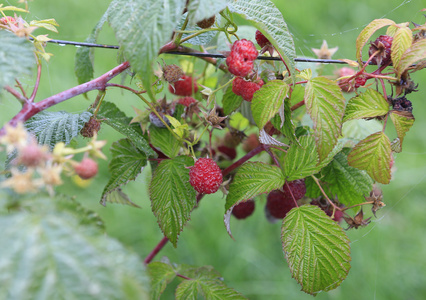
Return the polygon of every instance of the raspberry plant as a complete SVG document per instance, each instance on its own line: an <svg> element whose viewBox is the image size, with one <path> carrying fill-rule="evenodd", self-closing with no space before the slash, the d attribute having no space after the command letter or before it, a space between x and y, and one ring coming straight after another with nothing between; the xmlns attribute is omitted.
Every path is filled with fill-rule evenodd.
<svg viewBox="0 0 426 300"><path fill-rule="evenodd" d="M348 275L351 260L349 240L344 230L368 225L370 218L364 218L364 211L371 209L374 215L385 204L374 183L388 184L391 179L395 153L401 152L405 135L414 124L413 105L407 97L418 89L410 74L424 69L426 58L426 25L399 23L386 19L374 20L363 29L355 43L357 61L345 60L355 71L341 71L339 78L312 75L317 71L295 64L295 45L281 13L269 0L214 1L207 6L197 1L170 0L165 2L138 0L114 0L86 41L94 44L101 29L107 21L115 33L120 49L120 64L100 77L94 78L93 52L88 47L77 50L75 69L79 85L43 100L35 101L42 71L40 62L51 57L46 51L47 35L34 35L34 30L57 31L54 19L27 22L19 15L27 13L24 8L0 6L0 63L2 72L0 87L22 104L22 109L6 123L0 132L0 142L8 157L0 182L2 243L11 245L0 250L0 263L3 275L0 279L0 294L22 299L43 294L46 299L59 298L158 299L171 281L180 278L175 294L177 299L197 299L199 294L208 299L246 299L243 295L227 286L217 271L208 266L189 266L166 260L152 261L168 241L178 250L178 238L205 193L222 193L227 196L223 214L225 228L231 237L231 216L242 220L263 203L261 194L267 194L266 217L275 223L280 218L282 247L292 275L304 292L314 295L337 288ZM113 142L108 166L111 176L99 198L101 204L118 203L139 207L121 190L128 182L137 178L148 164L152 171L149 184L151 207L164 237L142 263L139 257L112 239L103 236L103 221L69 197L55 193L55 187L62 183L61 176L94 177L98 170L97 158L103 159L100 127L108 125L124 137ZM46 111L50 107L95 89L98 93L88 110L80 114ZM121 88L142 100L134 115L128 116L116 105L108 101L108 89ZM343 124L356 128L362 119L380 124L381 130L361 136L341 133ZM191 64L177 66L165 53L203 54ZM18 289L12 285L23 258L28 262L27 277L32 279ZM37 70L34 88L29 97L18 78L29 73L35 65ZM252 26L251 37L238 29L234 16L245 18ZM215 59L198 50L199 46L224 53L227 60ZM90 138L86 146L79 148L72 141L78 134ZM266 50L280 60L261 61L255 58ZM119 74L132 77L129 84L111 82ZM318 56L330 58L332 51L322 47ZM394 125L396 136L389 136L384 130ZM242 154L237 148L242 141L247 154ZM211 27L199 23L214 18ZM261 39L261 50L252 41ZM93 265L85 265L85 260L97 262ZM275 213L276 206L287 210ZM386 34L374 39L384 29ZM82 161L74 156L84 154ZM303 123L303 116L311 121ZM347 224L337 222L343 218Z"/></svg>

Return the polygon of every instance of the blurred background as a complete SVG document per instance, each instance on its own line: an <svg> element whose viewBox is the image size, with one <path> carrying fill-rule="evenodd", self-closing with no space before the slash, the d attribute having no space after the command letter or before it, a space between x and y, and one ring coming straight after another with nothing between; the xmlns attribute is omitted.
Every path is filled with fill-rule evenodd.
<svg viewBox="0 0 426 300"><path fill-rule="evenodd" d="M351 242L352 268L346 280L334 291L319 294L317 299L426 299L426 178L426 106L424 96L426 89L426 70L414 74L414 81L419 84L419 92L408 96L413 104L416 121L404 140L403 152L396 156L396 171L390 184L382 187L386 205L367 227L347 232ZM244 221L230 220L235 240L230 239L223 224L223 208L225 201L220 192L213 196L205 197L180 236L177 249L168 244L155 259L167 256L172 262L199 265L211 265L221 273L226 283L251 299L310 299L291 276L281 248L280 223L272 224L265 219L264 210L265 199L257 200L255 214ZM340 47L333 58L347 58L355 60L355 40L362 28L375 18L390 18L398 23L410 21L421 24L426 21L420 10L426 6L423 0L391 0L385 1L349 0L315 0L281 1L275 0L276 4L283 14L295 42L297 55L315 57L311 48L319 48L325 39L330 47ZM144 258L163 237L152 213L147 193L147 179L151 178L148 167L138 179L125 187L125 191L142 209L109 204L105 208L99 204L99 198L108 179L107 162L100 162L100 175L87 187L83 187L68 179L60 191L74 195L83 204L99 213L104 220L108 234L116 238ZM26 20L55 18L59 25L59 34L49 33L50 38L77 41L84 41L105 11L109 3L104 0L84 0L64 1L34 0L29 3L31 14ZM74 74L75 47L49 44L46 50L54 55L48 64L44 65L37 101L77 85ZM129 115L133 114L132 106L140 107L139 100L126 92L110 89L105 100L114 102ZM95 49L95 75L99 76L115 66L117 61L115 50ZM77 113L84 111L96 96L96 91L88 94L90 101L80 96L52 108ZM19 104L10 95L0 101L0 119L2 124L19 110ZM100 139L108 139L109 143L104 152L109 155L109 144L122 137L105 126L100 130ZM116 44L113 32L106 24L99 38L99 43ZM167 290L162 299L173 299L174 288L173 283ZM30 91L34 83L34 77L23 80ZM17 5L17 1L1 1L6 5ZM331 72L339 66L327 66ZM46 34L40 29L37 34Z"/></svg>

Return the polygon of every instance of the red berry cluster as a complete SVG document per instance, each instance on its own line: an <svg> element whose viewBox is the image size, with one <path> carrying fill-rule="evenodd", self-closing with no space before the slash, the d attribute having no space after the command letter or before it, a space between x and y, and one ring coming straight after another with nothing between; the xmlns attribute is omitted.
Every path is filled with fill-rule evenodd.
<svg viewBox="0 0 426 300"><path fill-rule="evenodd" d="M296 206L295 200L296 201L304 197L306 193L306 188L304 180L297 180L288 182L283 186L283 191L277 190L272 191L267 197L267 201L266 208L270 215L276 218L284 218L289 211Z"/></svg>
<svg viewBox="0 0 426 300"><path fill-rule="evenodd" d="M381 35L373 42L372 42L368 52L369 56L371 56L378 51L380 51L372 58L371 63L379 65L383 65L387 64L391 62L391 48L393 40L393 37L386 35Z"/></svg>
<svg viewBox="0 0 426 300"><path fill-rule="evenodd" d="M198 87L195 81L191 76L183 75L179 80L173 83L173 85L169 85L169 91L173 94L181 96L190 96L198 91Z"/></svg>
<svg viewBox="0 0 426 300"><path fill-rule="evenodd" d="M16 24L16 22L15 18L14 18L10 16L8 16L0 18L0 24L5 25L7 25L9 23Z"/></svg>
<svg viewBox="0 0 426 300"><path fill-rule="evenodd" d="M186 96L188 97L180 98L177 103L183 105L183 106L188 107L192 104L197 103L197 99L196 101L193 97Z"/></svg>
<svg viewBox="0 0 426 300"><path fill-rule="evenodd" d="M270 41L258 30L257 30L255 34L255 38L259 46L263 48L263 47L271 45Z"/></svg>
<svg viewBox="0 0 426 300"><path fill-rule="evenodd" d="M205 194L211 194L216 192L219 188L223 181L222 173L215 161L209 158L199 158L191 169L189 173L190 179L190 183L194 188L197 192Z"/></svg>
<svg viewBox="0 0 426 300"><path fill-rule="evenodd" d="M262 79L260 79L256 81L247 81L240 77L236 77L233 81L232 90L236 95L242 96L242 98L246 101L251 102L253 97L254 93L258 90L263 86L264 82Z"/></svg>
<svg viewBox="0 0 426 300"><path fill-rule="evenodd" d="M258 52L255 46L251 41L244 39L235 41L231 49L230 55L227 57L226 62L227 63L229 72L237 76L245 77L252 71L253 67L253 61L258 57Z"/></svg>
<svg viewBox="0 0 426 300"><path fill-rule="evenodd" d="M248 200L244 202L242 202L233 207L232 212L233 215L238 219L244 219L253 214L253 213L255 209L255 202L252 200Z"/></svg>

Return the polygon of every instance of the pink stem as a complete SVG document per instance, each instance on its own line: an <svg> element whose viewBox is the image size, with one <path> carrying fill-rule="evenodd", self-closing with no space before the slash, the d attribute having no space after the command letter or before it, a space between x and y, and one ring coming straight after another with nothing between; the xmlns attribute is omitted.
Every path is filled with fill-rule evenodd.
<svg viewBox="0 0 426 300"><path fill-rule="evenodd" d="M41 77L41 67L42 67L41 63L37 65L37 76L35 86L31 95L29 99L29 102L34 102L35 97L37 93Z"/></svg>
<svg viewBox="0 0 426 300"><path fill-rule="evenodd" d="M18 99L18 100L21 104L25 104L26 103L28 99L26 98L17 91L11 87L10 86L6 86L3 88Z"/></svg>

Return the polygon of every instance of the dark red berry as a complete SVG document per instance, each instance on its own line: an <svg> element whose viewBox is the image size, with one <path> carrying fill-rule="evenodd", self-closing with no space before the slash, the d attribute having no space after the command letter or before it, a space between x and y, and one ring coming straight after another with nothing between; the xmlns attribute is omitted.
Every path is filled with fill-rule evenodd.
<svg viewBox="0 0 426 300"><path fill-rule="evenodd" d="M374 64L379 65L383 65L387 64L391 62L391 48L393 40L393 37L386 35L380 35L375 41L371 43L368 53L370 57L375 53L378 51L378 53L372 58L371 62Z"/></svg>
<svg viewBox="0 0 426 300"><path fill-rule="evenodd" d="M252 71L253 67L253 61L257 58L258 54L256 48L252 42L245 39L241 39L243 40L235 41L231 49L230 55L227 57L226 62L227 63L229 72L237 76L245 77L247 75Z"/></svg>
<svg viewBox="0 0 426 300"><path fill-rule="evenodd" d="M197 26L198 26L203 29L210 28L215 22L215 16L212 16L212 17L205 19L201 21L197 22Z"/></svg>
<svg viewBox="0 0 426 300"><path fill-rule="evenodd" d="M218 146L218 151L223 155L229 160L234 160L236 158L237 154L236 149L234 148L228 147L224 145L220 145L222 146Z"/></svg>
<svg viewBox="0 0 426 300"><path fill-rule="evenodd" d="M293 199L297 201L298 200L304 197L306 193L306 186L303 178L298 180L290 181L291 182L286 182L283 187L283 191L286 197Z"/></svg>
<svg viewBox="0 0 426 300"><path fill-rule="evenodd" d="M83 179L89 179L93 177L97 174L98 170L98 164L93 160L89 158L84 158L81 162L74 166L74 170L79 177Z"/></svg>
<svg viewBox="0 0 426 300"><path fill-rule="evenodd" d="M235 206L234 206L232 210L232 214L238 219L244 219L253 214L253 213L255 209L255 202L252 200L248 200L244 202L241 202Z"/></svg>
<svg viewBox="0 0 426 300"><path fill-rule="evenodd" d="M253 82L251 81L247 81L240 77L236 77L233 81L232 91L237 95L241 96L245 101L251 102L253 97L254 93L258 90L263 86L264 82L262 79Z"/></svg>
<svg viewBox="0 0 426 300"><path fill-rule="evenodd" d="M341 79L337 81L338 84L342 91L348 93L353 91L354 90L354 86L351 79L349 81L350 77L347 78ZM355 74L355 70L351 68L347 67L343 67L338 70L337 73L338 78L343 77L351 76Z"/></svg>
<svg viewBox="0 0 426 300"><path fill-rule="evenodd" d="M255 34L255 38L259 46L262 48L268 45L272 45L271 44L267 38L258 30L257 30Z"/></svg>
<svg viewBox="0 0 426 300"><path fill-rule="evenodd" d="M189 173L190 183L194 188L197 192L205 194L211 194L216 192L219 188L223 181L222 173L215 161L209 158L199 158L191 169Z"/></svg>
<svg viewBox="0 0 426 300"><path fill-rule="evenodd" d="M243 145L242 146L243 150L247 153L251 151L260 145L257 134L253 133L249 135L248 138L243 141Z"/></svg>
<svg viewBox="0 0 426 300"><path fill-rule="evenodd" d="M365 76L362 76L355 78L355 85L354 83L355 88L358 88L365 85L367 81L367 78Z"/></svg>
<svg viewBox="0 0 426 300"><path fill-rule="evenodd" d="M176 95L183 96L190 96L198 91L198 87L195 81L191 76L183 75L181 78L172 85L169 85L169 91L174 94Z"/></svg>
<svg viewBox="0 0 426 300"><path fill-rule="evenodd" d="M267 199L266 207L270 215L276 218L277 218L281 219L285 217L288 212L293 208L297 206L296 205L293 199L289 198L286 194L278 190L274 190L268 194Z"/></svg>

